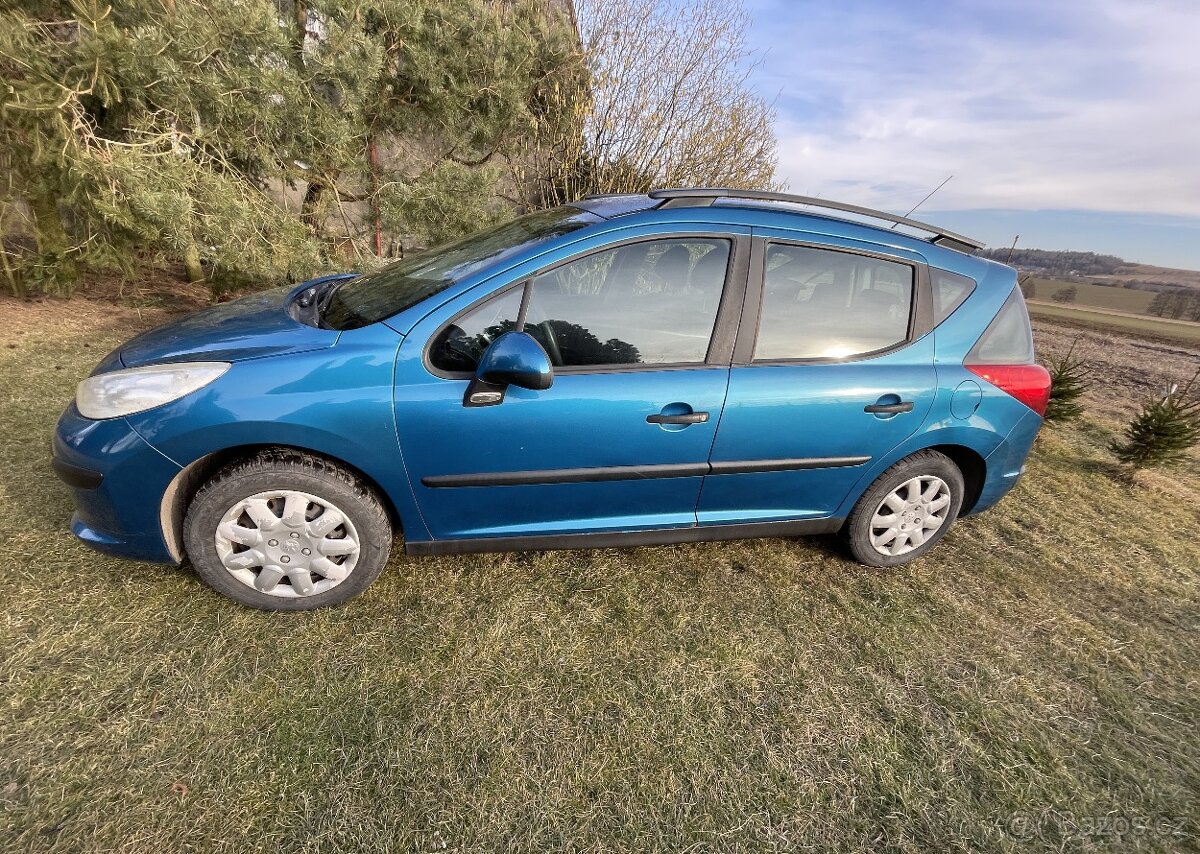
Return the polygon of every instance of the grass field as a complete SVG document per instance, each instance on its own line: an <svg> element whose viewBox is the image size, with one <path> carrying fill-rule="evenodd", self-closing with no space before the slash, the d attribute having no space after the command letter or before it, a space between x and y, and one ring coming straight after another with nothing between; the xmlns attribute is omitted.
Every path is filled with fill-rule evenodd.
<svg viewBox="0 0 1200 854"><path fill-rule="evenodd" d="M77 302L30 307L8 301L1 336L0 538L6 559L0 591L0 851L337 851L1163 851L1200 850L1200 478L1195 465L1128 484L1116 476L1104 446L1138 393L1199 360L1200 352L1084 333L1114 380L1088 397L1097 414L1077 428L1047 431L1034 451L1026 480L996 510L959 524L934 554L900 571L871 571L843 561L831 540L773 540L642 549L417 559L398 556L366 596L336 611L276 616L242 609L210 593L188 571L106 559L76 544L66 532L71 500L48 466L48 435L74 384L111 347L153 318ZM1042 345L1060 349L1074 333L1039 321Z"/></svg>
<svg viewBox="0 0 1200 854"><path fill-rule="evenodd" d="M1034 299L1045 302L1052 302L1054 294L1063 289L1073 287L1077 289L1076 304L1082 307L1094 307L1117 310L1137 314L1144 314L1156 295L1154 292L1079 282L1070 282L1033 277L1028 280L1034 287Z"/></svg>

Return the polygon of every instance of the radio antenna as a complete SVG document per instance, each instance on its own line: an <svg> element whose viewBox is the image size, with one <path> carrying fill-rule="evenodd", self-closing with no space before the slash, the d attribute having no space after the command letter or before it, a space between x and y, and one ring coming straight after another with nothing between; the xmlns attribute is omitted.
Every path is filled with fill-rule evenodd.
<svg viewBox="0 0 1200 854"><path fill-rule="evenodd" d="M1008 264L1010 263L1016 247L1017 243L1019 239L1019 233L1014 238L1013 242L1009 250L1005 263Z"/></svg>
<svg viewBox="0 0 1200 854"><path fill-rule="evenodd" d="M951 174L932 190L906 213L904 214L905 218L909 216L919 208L951 180L954 176ZM895 229L899 223L891 225L891 229Z"/></svg>

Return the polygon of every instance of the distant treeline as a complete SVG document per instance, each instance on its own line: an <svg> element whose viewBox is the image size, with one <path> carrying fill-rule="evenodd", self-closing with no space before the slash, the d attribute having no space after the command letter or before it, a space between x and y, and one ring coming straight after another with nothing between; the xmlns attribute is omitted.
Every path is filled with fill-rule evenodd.
<svg viewBox="0 0 1200 854"><path fill-rule="evenodd" d="M1146 310L1147 314L1174 319L1181 319L1193 321L1200 321L1200 292L1194 289L1181 288L1169 291L1159 291Z"/></svg>
<svg viewBox="0 0 1200 854"><path fill-rule="evenodd" d="M984 257L1013 265L1025 271L1045 274L1051 276L1086 276L1114 274L1130 265L1124 259L1114 256L1087 252L1056 250L995 248L982 250L979 254Z"/></svg>
<svg viewBox="0 0 1200 854"><path fill-rule="evenodd" d="M978 254L983 257L1010 264L1025 274L1037 277L1070 281L1083 281L1085 277L1112 276L1108 281L1089 280L1094 284L1158 293L1147 312L1160 316L1200 320L1188 315L1196 313L1190 306L1200 300L1200 290L1173 282L1136 279L1122 279L1117 277L1135 273L1139 266L1116 256L1087 252L1058 250L1018 249L1011 251L1005 248L983 249Z"/></svg>

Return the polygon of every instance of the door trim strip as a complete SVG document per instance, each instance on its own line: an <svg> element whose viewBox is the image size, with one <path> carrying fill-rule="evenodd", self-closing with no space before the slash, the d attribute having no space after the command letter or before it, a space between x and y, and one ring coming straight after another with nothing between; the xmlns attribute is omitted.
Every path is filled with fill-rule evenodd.
<svg viewBox="0 0 1200 854"><path fill-rule="evenodd" d="M718 525L706 525L631 531L610 531L549 535L511 536L422 541L405 540L404 546L406 554L418 556L447 555L470 553L543 550L555 550L624 547L771 537L791 537L835 533L844 525L844 518L824 517L812 519Z"/></svg>
<svg viewBox="0 0 1200 854"><path fill-rule="evenodd" d="M834 457L725 461L709 463L618 466L456 474L423 477L420 482L428 488L449 488L556 484L685 477L771 472L857 466L870 461L868 456Z"/></svg>
<svg viewBox="0 0 1200 854"><path fill-rule="evenodd" d="M774 459L739 461L717 461L710 463L710 474L715 475L772 472L858 466L870 461L870 456L849 456L845 457L835 457Z"/></svg>

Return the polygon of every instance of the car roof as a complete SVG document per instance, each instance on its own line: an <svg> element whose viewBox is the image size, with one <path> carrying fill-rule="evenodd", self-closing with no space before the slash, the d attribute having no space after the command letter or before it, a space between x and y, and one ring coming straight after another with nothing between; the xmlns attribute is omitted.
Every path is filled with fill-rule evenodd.
<svg viewBox="0 0 1200 854"><path fill-rule="evenodd" d="M921 255L932 265L980 278L992 267L1006 266L974 255L983 242L929 224L884 212L839 202L772 192L700 188L653 190L647 194L611 194L590 196L570 204L606 220L631 219L639 221L687 221L781 228L858 240L886 247L901 248Z"/></svg>

